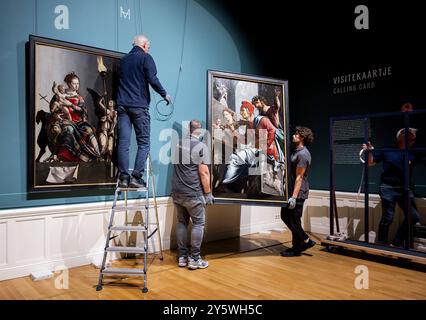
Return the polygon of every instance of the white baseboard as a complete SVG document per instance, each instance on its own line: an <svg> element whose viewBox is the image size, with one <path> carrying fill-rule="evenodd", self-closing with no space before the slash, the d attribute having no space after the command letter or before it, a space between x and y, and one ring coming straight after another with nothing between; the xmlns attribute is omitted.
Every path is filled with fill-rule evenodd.
<svg viewBox="0 0 426 320"><path fill-rule="evenodd" d="M35 263L31 263L26 265L19 265L8 268L0 268L0 280L4 280L21 277L27 276L34 272L41 270L47 270L54 271L63 267L70 268L91 264L93 258L101 258L103 254L103 251L87 255L71 257L62 259L58 259L47 261Z"/></svg>
<svg viewBox="0 0 426 320"><path fill-rule="evenodd" d="M95 203L0 210L0 281L29 275L34 271L46 269L53 270L59 266L70 268L90 264L94 258L102 255L112 202ZM279 218L280 208L251 206L228 205L208 206L204 241L208 242L223 239L285 227ZM325 235L329 233L329 191L310 190L310 197L305 204L303 222L305 230ZM362 198L358 199L356 194L338 192L336 196L342 230L349 221L354 221L352 226L354 237L359 238L363 236L363 227L359 218L363 202ZM170 249L176 242L174 237L176 218L172 201L168 196L157 200L163 250ZM376 230L381 215L380 198L373 194L370 198L370 212L371 216L370 231ZM422 215L422 223L425 223L426 199L418 199L417 204ZM154 235L149 246L158 251L159 247L157 235ZM394 221L394 230L404 217L400 214ZM126 241L118 237L117 241ZM130 206L133 200L129 200Z"/></svg>
<svg viewBox="0 0 426 320"><path fill-rule="evenodd" d="M98 259L102 257L110 211L112 202L95 203L0 210L0 281L29 275L33 272L41 270L54 270L59 267L71 268L91 264L94 258ZM282 227L282 222L274 220L273 209L266 209L267 213L260 207L243 207L235 205L209 207L207 211L205 238L206 242L235 237L246 234ZM169 196L157 199L162 244L163 250L170 249L175 242L174 238L176 218L172 202ZM153 235L149 243L150 252L159 250L159 243L157 235ZM126 236L115 239L123 245L126 240ZM141 238L136 238L132 242L140 243ZM129 199L129 205L134 205L135 201ZM136 215L129 214L130 219L135 219ZM122 218L116 216L116 223ZM155 210L150 210L151 218ZM120 257L117 255L110 258Z"/></svg>

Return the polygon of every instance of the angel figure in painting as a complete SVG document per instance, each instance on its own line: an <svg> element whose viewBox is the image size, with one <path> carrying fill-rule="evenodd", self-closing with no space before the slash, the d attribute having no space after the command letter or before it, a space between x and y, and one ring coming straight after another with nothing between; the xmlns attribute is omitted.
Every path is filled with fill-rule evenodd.
<svg viewBox="0 0 426 320"><path fill-rule="evenodd" d="M117 123L117 113L115 110L115 103L112 99L108 101L108 106L105 106L105 100L106 92L103 97L97 92L91 88L87 88L93 99L95 107L95 113L97 116L99 121L98 130L99 128L98 138L100 149L101 156L105 156L105 160L110 161L112 160L112 155L113 151L114 141L115 134L114 134Z"/></svg>

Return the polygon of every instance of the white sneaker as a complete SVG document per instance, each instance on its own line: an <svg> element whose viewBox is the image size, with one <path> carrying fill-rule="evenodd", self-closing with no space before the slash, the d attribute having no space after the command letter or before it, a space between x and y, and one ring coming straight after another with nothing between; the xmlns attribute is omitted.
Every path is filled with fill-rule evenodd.
<svg viewBox="0 0 426 320"><path fill-rule="evenodd" d="M180 258L179 256L178 266L181 267L186 267L188 263L187 262L187 257L181 256Z"/></svg>
<svg viewBox="0 0 426 320"><path fill-rule="evenodd" d="M192 270L199 269L204 269L208 267L208 262L200 258L199 256L198 260L196 260L191 257L189 257L188 260L188 268Z"/></svg>

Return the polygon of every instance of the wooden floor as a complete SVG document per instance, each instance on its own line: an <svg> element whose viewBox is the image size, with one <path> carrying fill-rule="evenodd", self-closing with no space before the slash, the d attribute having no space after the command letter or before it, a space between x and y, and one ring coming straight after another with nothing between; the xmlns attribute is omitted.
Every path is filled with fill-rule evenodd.
<svg viewBox="0 0 426 320"><path fill-rule="evenodd" d="M205 244L201 250L210 264L208 269L191 271L177 266L175 251L166 251L163 262L156 255L150 258L148 281L149 293L143 294L140 289L143 278L131 278L123 279L106 278L113 283L105 286L102 291L96 293L95 289L100 271L91 266L78 267L69 270L69 289L55 289L55 278L34 282L28 277L4 281L0 282L0 299L167 299L317 299L426 299L426 273L414 270L327 252L319 244L300 257L284 258L278 254L289 245L290 234L273 232L269 235L257 234ZM369 273L369 288L360 290L355 288L355 268L359 265L367 266ZM114 263L114 266L128 267L144 261L129 259Z"/></svg>

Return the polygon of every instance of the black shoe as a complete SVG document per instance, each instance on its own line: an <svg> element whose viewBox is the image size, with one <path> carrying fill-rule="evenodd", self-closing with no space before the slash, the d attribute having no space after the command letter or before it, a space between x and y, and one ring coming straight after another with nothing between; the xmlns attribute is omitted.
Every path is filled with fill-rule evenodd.
<svg viewBox="0 0 426 320"><path fill-rule="evenodd" d="M120 177L119 180L118 187L121 188L128 188L129 186L129 177L127 176L125 177Z"/></svg>
<svg viewBox="0 0 426 320"><path fill-rule="evenodd" d="M310 239L309 240L307 243L303 243L302 248L301 252L302 251L305 251L309 249L310 248L311 248L316 245L316 242Z"/></svg>
<svg viewBox="0 0 426 320"><path fill-rule="evenodd" d="M390 243L386 241L385 243L385 241L377 240L375 243L382 246L388 246L389 244Z"/></svg>
<svg viewBox="0 0 426 320"><path fill-rule="evenodd" d="M392 242L391 246L396 247L400 247L400 248L404 247L404 241L402 241L398 239L394 239Z"/></svg>
<svg viewBox="0 0 426 320"><path fill-rule="evenodd" d="M301 256L301 252L299 251L294 251L291 247L290 250L288 249L280 252L280 255L284 257L290 257Z"/></svg>
<svg viewBox="0 0 426 320"><path fill-rule="evenodd" d="M132 176L130 179L129 188L138 188L136 189L142 188L146 188L146 184L144 180L142 178L138 179Z"/></svg>

